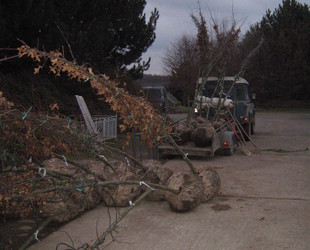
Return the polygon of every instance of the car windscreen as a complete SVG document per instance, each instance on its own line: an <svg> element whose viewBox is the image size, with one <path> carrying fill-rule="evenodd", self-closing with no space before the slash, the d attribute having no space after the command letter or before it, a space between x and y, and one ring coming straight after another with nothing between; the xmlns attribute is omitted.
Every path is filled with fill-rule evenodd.
<svg viewBox="0 0 310 250"><path fill-rule="evenodd" d="M145 92L146 98L151 102L161 102L162 100L162 96L161 89L146 89Z"/></svg>
<svg viewBox="0 0 310 250"><path fill-rule="evenodd" d="M207 81L205 84L203 92L203 95L208 97L212 97L213 93L214 93L214 98L215 97L219 97L220 95L221 88L219 85L217 88L216 87L218 83L217 81ZM224 91L223 89L224 94L223 97L225 97L225 93L226 95L229 91L233 83L233 81L225 81L224 84ZM233 93L231 92L230 91L229 96ZM216 90L215 94L214 92L215 90L216 89Z"/></svg>
<svg viewBox="0 0 310 250"><path fill-rule="evenodd" d="M250 100L248 86L244 84L241 84L236 86L236 100L239 101L246 101Z"/></svg>

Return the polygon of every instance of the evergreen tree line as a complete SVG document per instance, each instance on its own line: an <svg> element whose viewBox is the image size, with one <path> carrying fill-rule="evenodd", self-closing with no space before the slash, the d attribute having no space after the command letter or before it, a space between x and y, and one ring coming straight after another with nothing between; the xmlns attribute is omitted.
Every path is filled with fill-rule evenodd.
<svg viewBox="0 0 310 250"><path fill-rule="evenodd" d="M67 58L75 60L80 64L87 62L100 72L111 75L116 74L128 73L135 78L141 78L144 72L149 66L149 62L141 63L141 56L154 41L156 24L159 14L155 8L148 21L143 12L147 1L141 0L130 1L126 0L107 0L103 1L95 0L26 0L22 1L16 0L0 0L0 30L1 32L0 43L1 48L13 47L17 47L21 45L17 38L21 39L31 47L37 47L48 51L57 49L62 52L65 48ZM69 42L72 51L72 55L67 47ZM127 66L134 64L130 67Z"/></svg>
<svg viewBox="0 0 310 250"><path fill-rule="evenodd" d="M24 42L31 47L46 51L55 50L62 52L67 59L81 64L86 63L98 74L105 74L112 78L116 78L123 81L142 78L143 72L149 68L150 60L142 62L142 55L154 41L156 25L159 15L158 11L154 9L150 16L146 17L144 10L146 4L145 0L31 0L0 0L0 54L0 58L8 57L17 53L6 48L17 48ZM75 94L83 95L91 107L95 95L87 82L80 85L63 76L55 78L49 71L48 66L37 75L33 75L34 63L27 59L18 60L0 61L0 90L4 91L7 97L16 103L25 107L33 106L39 109L46 109L51 103L58 102L61 107L60 111L69 114L75 109L76 105L74 98Z"/></svg>

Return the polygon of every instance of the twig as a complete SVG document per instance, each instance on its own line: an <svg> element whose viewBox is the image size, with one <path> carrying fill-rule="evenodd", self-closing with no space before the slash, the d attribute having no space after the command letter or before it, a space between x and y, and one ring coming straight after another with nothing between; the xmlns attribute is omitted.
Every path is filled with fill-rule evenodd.
<svg viewBox="0 0 310 250"><path fill-rule="evenodd" d="M112 186L119 185L140 185L141 187L141 183L144 183L149 186L153 188L162 190L170 192L177 195L181 192L181 190L170 188L170 187L158 184L151 183L147 182L137 181L126 180L122 181L110 181L98 182L97 185L100 186L107 186L114 185Z"/></svg>
<svg viewBox="0 0 310 250"><path fill-rule="evenodd" d="M0 61L0 62L7 61L13 59L18 58L27 54L26 52L24 53L23 53L20 55L16 55L8 57L1 58Z"/></svg>
<svg viewBox="0 0 310 250"><path fill-rule="evenodd" d="M73 191L77 189L78 188L82 188L96 186L101 186L105 187L107 186L128 185L137 185L141 186L143 184L150 187L166 191L173 193L177 195L182 191L180 190L174 189L163 185L157 184L141 181L132 180L116 181L102 181L86 180L82 180L84 181L79 181L71 184L71 186L65 185L63 185L59 186L55 185L52 187L41 190L37 190L33 192L26 194L18 194L11 197L11 199L26 199L28 195L28 197L38 195L38 194L49 193L61 190L64 191Z"/></svg>
<svg viewBox="0 0 310 250"><path fill-rule="evenodd" d="M153 191L152 189L148 188L137 200L121 214L120 217L115 220L111 225L96 241L91 247L92 248L96 248L100 245L104 243L105 239L111 232L115 230L115 229L123 218L136 206Z"/></svg>
<svg viewBox="0 0 310 250"><path fill-rule="evenodd" d="M124 156L125 156L140 167L142 170L147 171L148 171L148 168L144 166L141 162L138 161L133 157L129 155L123 151L118 149L105 144L104 146L103 144L103 149L108 149L112 151L114 151Z"/></svg>
<svg viewBox="0 0 310 250"><path fill-rule="evenodd" d="M228 44L228 40L226 40L219 53L216 58L212 61L209 67L208 71L202 78L202 82L198 89L196 91L195 95L194 100L197 100L197 96L201 94L204 87L204 83L205 81L209 76L222 57L222 56L227 44ZM193 102L191 109L191 115L193 114L195 106L195 102Z"/></svg>
<svg viewBox="0 0 310 250"><path fill-rule="evenodd" d="M76 60L73 54L70 43L68 41L63 32L57 24L58 31L59 30L63 37L69 49L71 55L74 62L76 62Z"/></svg>
<svg viewBox="0 0 310 250"><path fill-rule="evenodd" d="M44 229L54 218L52 215L51 217L50 217L44 221L42 223L38 228L36 232L32 235L31 236L19 249L19 250L23 250L27 248L31 243L34 239L38 240L37 237L38 233Z"/></svg>
<svg viewBox="0 0 310 250"><path fill-rule="evenodd" d="M242 131L247 137L250 141L255 147L256 148L258 149L259 148L256 144L253 139L252 140L249 134L247 134L247 133L242 126L238 120L233 117L229 109L228 110L231 116L235 122L238 127L239 125L239 127Z"/></svg>
<svg viewBox="0 0 310 250"><path fill-rule="evenodd" d="M193 165L189 158L188 159L187 154L185 154L182 150L176 143L170 135L168 133L167 137L168 141L174 146L177 151L182 157L186 162L188 165L190 169L193 174L197 174L197 170L196 169Z"/></svg>
<svg viewBox="0 0 310 250"><path fill-rule="evenodd" d="M263 44L264 42L264 37L262 37L259 43L247 56L243 61L241 64L241 68L239 72L235 75L235 79L237 79L243 75L245 70L253 56L255 55Z"/></svg>
<svg viewBox="0 0 310 250"><path fill-rule="evenodd" d="M106 158L106 157L102 155L98 155L100 161L104 162L107 166L111 168L114 173L116 171L114 167L112 165Z"/></svg>
<svg viewBox="0 0 310 250"><path fill-rule="evenodd" d="M93 172L87 167L81 164L79 164L71 160L66 157L66 162L73 165L74 166L81 169L88 174L92 174L92 175L96 176L94 172ZM55 157L61 160L64 160L64 157L60 155L56 154L54 154L54 158Z"/></svg>
<svg viewBox="0 0 310 250"><path fill-rule="evenodd" d="M66 231L61 231L65 233L70 240L72 245L71 247L70 245L65 243L61 243L57 244L56 249L57 250L59 246L65 246L70 248L68 249L75 249L74 246L74 242L72 238L70 236Z"/></svg>

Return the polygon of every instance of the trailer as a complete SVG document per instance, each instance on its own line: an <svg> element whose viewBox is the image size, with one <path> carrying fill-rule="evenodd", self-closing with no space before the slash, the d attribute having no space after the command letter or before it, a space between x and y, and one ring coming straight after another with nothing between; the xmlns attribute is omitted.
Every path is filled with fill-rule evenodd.
<svg viewBox="0 0 310 250"><path fill-rule="evenodd" d="M187 142L184 144L179 146L183 152L189 156L212 157L214 156L216 152L219 152L226 156L234 155L234 149L236 145L236 140L234 132L228 130L228 124L226 123L216 130L212 137L211 145L206 147L199 147L195 145L192 141ZM158 150L159 156L178 155L179 154L174 146L169 144L167 141L158 146Z"/></svg>

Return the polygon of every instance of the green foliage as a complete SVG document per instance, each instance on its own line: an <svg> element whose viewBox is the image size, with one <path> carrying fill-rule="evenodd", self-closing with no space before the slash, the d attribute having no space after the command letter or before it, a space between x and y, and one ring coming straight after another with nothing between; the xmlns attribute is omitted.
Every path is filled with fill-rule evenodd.
<svg viewBox="0 0 310 250"><path fill-rule="evenodd" d="M244 52L256 46L261 36L264 36L265 40L263 47L260 52L255 57L251 66L246 74L246 78L253 83L257 94L258 100L270 99L289 100L306 100L310 98L310 66L309 62L310 54L310 13L309 6L305 4L303 5L294 0L283 0L282 4L272 12L268 10L260 23L254 24L246 34L242 44Z"/></svg>
<svg viewBox="0 0 310 250"><path fill-rule="evenodd" d="M66 49L66 55L69 59L69 49L68 52L64 36L71 45L73 54L78 63L88 62L101 73L105 73L110 75L128 72L133 76L137 78L141 78L144 70L149 67L149 62L141 62L141 56L153 42L155 38L155 33L156 23L159 16L158 12L155 8L148 21L143 13L146 4L146 0L106 0L102 1L94 0L69 0L65 1L61 0L51 0L47 1L39 0L26 0L22 1L14 0L0 0L0 29L1 33L0 42L0 47L4 48L20 46L20 42L16 38L21 39L32 47L39 47L40 49L51 50L58 49L62 51L63 45ZM134 64L134 66L127 70L127 66Z"/></svg>

